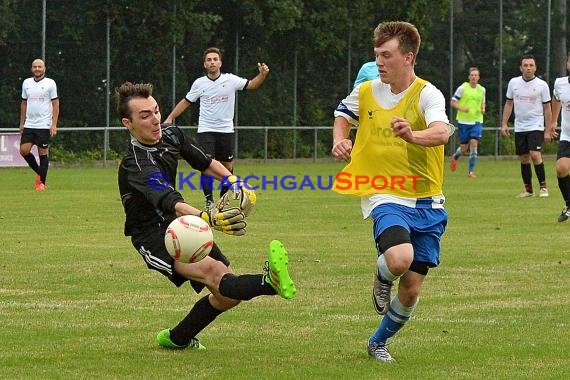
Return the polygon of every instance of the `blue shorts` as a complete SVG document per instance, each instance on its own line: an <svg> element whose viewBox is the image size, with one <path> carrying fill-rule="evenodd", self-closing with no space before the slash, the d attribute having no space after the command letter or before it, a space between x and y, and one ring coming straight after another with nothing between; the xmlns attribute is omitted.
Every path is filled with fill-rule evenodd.
<svg viewBox="0 0 570 380"><path fill-rule="evenodd" d="M482 136L483 126L482 122L477 122L473 125L467 124L463 124L458 121L458 127L460 142L462 144L466 144L472 139L480 140Z"/></svg>
<svg viewBox="0 0 570 380"><path fill-rule="evenodd" d="M439 264L440 248L440 241L447 224L447 213L444 208L439 209L425 208L413 208L391 203L385 203L374 208L371 214L373 221L373 232L375 241L383 231L390 227L397 226L401 226L409 232L414 252L414 261L422 262L426 263L429 267L437 267Z"/></svg>

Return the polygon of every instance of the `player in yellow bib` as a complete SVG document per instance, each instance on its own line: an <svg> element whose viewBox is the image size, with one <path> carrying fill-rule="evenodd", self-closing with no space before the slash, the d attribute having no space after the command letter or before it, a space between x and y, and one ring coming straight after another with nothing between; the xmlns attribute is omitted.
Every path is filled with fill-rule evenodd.
<svg viewBox="0 0 570 380"><path fill-rule="evenodd" d="M447 214L443 207L445 198L442 193L444 158L444 147L453 131L445 112L445 100L441 92L428 82L415 76L414 67L420 44L420 36L415 26L406 22L385 22L378 25L374 32L375 52L380 78L359 85L341 102L335 111L332 154L337 158L347 161L348 165L337 175L332 189L338 193L360 196L363 218L371 217L378 256L372 297L375 310L384 316L368 342L368 354L378 360L389 362L394 360L386 348L387 341L409 321L418 302L421 285L430 268L439 265L440 240L447 224ZM354 145L348 137L352 125L358 125L358 132ZM398 280L398 294L391 300L391 287Z"/></svg>
<svg viewBox="0 0 570 380"><path fill-rule="evenodd" d="M464 83L457 88L449 104L457 110L457 118L460 145L452 156L450 166L452 171L456 171L459 158L466 153L468 146L470 151L469 160L468 178L476 178L475 171L475 166L478 155L478 143L482 136L483 126L483 121L486 105L486 90L483 86L479 84L480 72L476 66L469 68L469 81Z"/></svg>

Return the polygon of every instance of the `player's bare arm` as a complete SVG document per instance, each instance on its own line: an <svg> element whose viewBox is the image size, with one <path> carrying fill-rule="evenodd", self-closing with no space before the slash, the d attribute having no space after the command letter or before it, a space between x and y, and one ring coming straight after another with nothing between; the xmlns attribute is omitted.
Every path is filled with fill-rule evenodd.
<svg viewBox="0 0 570 380"><path fill-rule="evenodd" d="M20 110L20 120L19 129L20 133L22 133L24 129L25 120L25 116L27 111L27 100L23 100L21 101Z"/></svg>
<svg viewBox="0 0 570 380"><path fill-rule="evenodd" d="M333 141L332 154L335 158L340 159L345 161L349 161L353 145L351 140L348 138L350 132L351 126L347 119L343 117L339 116L334 119L333 134Z"/></svg>
<svg viewBox="0 0 570 380"><path fill-rule="evenodd" d="M550 128L552 134L552 138L557 138L558 134L556 130L558 126L558 124L557 126L559 116L561 111L561 103L558 99L554 98L552 100L552 119L551 123Z"/></svg>
<svg viewBox="0 0 570 380"><path fill-rule="evenodd" d="M179 101L175 107L164 121L164 123L168 124L172 124L175 119L181 114L190 106L190 102L185 98L180 101Z"/></svg>
<svg viewBox="0 0 570 380"><path fill-rule="evenodd" d="M430 123L427 129L420 131L413 131L408 120L400 117L393 117L391 121L391 127L395 135L410 143L428 147L439 146L447 143L450 135L450 129L447 123L438 121Z"/></svg>
<svg viewBox="0 0 570 380"><path fill-rule="evenodd" d="M551 142L554 137L553 134L554 131L551 129L552 121L552 113L551 102L550 102L543 104L543 110L545 121L545 134L544 136L545 142Z"/></svg>
<svg viewBox="0 0 570 380"><path fill-rule="evenodd" d="M50 128L50 136L52 137L56 136L57 132L57 126L59 115L59 109L60 111L59 103L60 105L59 99L55 99L53 100L52 101L52 124Z"/></svg>
<svg viewBox="0 0 570 380"><path fill-rule="evenodd" d="M266 78L269 73L269 67L264 63L257 62L259 63L257 64L259 73L258 75L249 81L246 89L249 90L254 90L260 87L263 82L264 82Z"/></svg>
<svg viewBox="0 0 570 380"><path fill-rule="evenodd" d="M463 106L459 104L456 100L452 99L450 102L450 105L454 108L463 112L469 112L469 108L467 106Z"/></svg>
<svg viewBox="0 0 570 380"><path fill-rule="evenodd" d="M512 113L513 105L513 101L509 99L507 99L507 100L504 107L502 119L501 134L506 137L510 135L510 133L508 125L508 121Z"/></svg>

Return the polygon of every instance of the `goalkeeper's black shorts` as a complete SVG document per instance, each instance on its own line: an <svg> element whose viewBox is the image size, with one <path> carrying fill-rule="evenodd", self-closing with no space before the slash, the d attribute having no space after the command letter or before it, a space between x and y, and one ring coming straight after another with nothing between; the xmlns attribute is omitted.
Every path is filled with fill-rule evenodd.
<svg viewBox="0 0 570 380"><path fill-rule="evenodd" d="M196 293L200 293L205 286L203 283L183 277L174 271L174 260L169 254L164 243L164 236L166 231L166 227L161 227L151 231L146 231L145 233L136 235L131 237L132 244L143 259L149 269L158 271L165 276L178 287L189 281ZM213 259L223 262L226 266L230 266L230 261L221 251L215 242L209 255Z"/></svg>

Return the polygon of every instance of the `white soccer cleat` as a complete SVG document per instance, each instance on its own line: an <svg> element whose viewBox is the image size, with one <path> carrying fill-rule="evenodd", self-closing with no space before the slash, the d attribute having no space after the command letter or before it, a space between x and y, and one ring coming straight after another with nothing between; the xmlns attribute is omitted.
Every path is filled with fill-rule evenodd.
<svg viewBox="0 0 570 380"><path fill-rule="evenodd" d="M377 360L385 362L395 362L395 361L388 351L386 345L381 343L373 343L369 341L367 347L367 351L369 355Z"/></svg>
<svg viewBox="0 0 570 380"><path fill-rule="evenodd" d="M534 197L534 193L528 192L529 191L525 191L517 195L517 198L523 198Z"/></svg>

